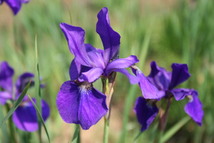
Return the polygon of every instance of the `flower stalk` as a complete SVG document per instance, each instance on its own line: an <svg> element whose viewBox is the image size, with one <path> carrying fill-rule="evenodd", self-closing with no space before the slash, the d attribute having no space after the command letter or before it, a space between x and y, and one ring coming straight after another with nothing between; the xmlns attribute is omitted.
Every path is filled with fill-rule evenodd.
<svg viewBox="0 0 214 143"><path fill-rule="evenodd" d="M109 129L110 118L111 108L111 101L114 89L113 88L115 84L116 72L113 72L113 74L112 72L108 78L102 78L103 89L103 93L107 96L106 102L109 110L108 111L106 115L104 117L104 130L103 143L108 143Z"/></svg>

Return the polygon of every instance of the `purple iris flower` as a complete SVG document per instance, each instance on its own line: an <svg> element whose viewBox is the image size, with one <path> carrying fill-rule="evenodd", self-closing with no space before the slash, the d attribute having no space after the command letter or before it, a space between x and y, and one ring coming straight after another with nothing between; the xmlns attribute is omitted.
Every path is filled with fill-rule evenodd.
<svg viewBox="0 0 214 143"><path fill-rule="evenodd" d="M74 55L74 59L71 63L69 72L71 81L66 81L61 87L57 97L57 106L60 114L63 120L68 123L73 123L80 124L83 129L88 129L95 124L107 113L108 109L106 103L106 95L95 89L92 84L94 82L101 77L108 78L112 72L119 72L127 76L131 83L137 83L138 79L134 76L133 76L125 69L138 62L137 57L132 55L126 58L120 59L118 58L120 43L120 35L111 28L107 8L102 8L98 14L98 21L96 26L96 30L99 35L101 39L103 44L104 50L94 48L92 45L84 43L85 31L81 28L70 25L63 23L60 24L60 28L61 28L67 40L70 52Z"/></svg>
<svg viewBox="0 0 214 143"><path fill-rule="evenodd" d="M1 3L6 2L13 12L15 16L18 12L19 12L23 3L27 3L31 0L0 0L0 4L3 4Z"/></svg>
<svg viewBox="0 0 214 143"><path fill-rule="evenodd" d="M0 104L4 105L6 103L10 100L13 101L17 100L24 88L31 79L32 81L31 87L32 86L34 85L33 77L34 79L34 74L30 73L24 73L20 75L16 82L15 87L15 93L13 90L13 84L12 77L13 79L14 72L13 68L9 66L7 62L1 62L0 65ZM16 127L21 130L31 132L36 131L38 128L37 116L36 111L32 103L26 95L21 104L12 115L12 119ZM41 101L42 115L42 116L45 122L49 116L50 112L50 110L48 104L43 100ZM36 102L35 98L33 98L33 101Z"/></svg>
<svg viewBox="0 0 214 143"><path fill-rule="evenodd" d="M142 129L145 129L151 124L158 112L158 110L155 104L150 104L152 103L150 99L155 99L155 102L163 98L165 99L173 97L178 101L188 97L189 101L186 105L184 109L187 114L199 125L201 126L204 113L203 111L202 104L198 97L198 93L196 90L192 89L188 89L180 88L174 89L175 87L185 81L190 77L190 73L188 72L188 68L186 64L181 64L173 63L172 66L172 72L167 71L163 68L158 66L155 62L151 62L151 71L147 79L152 83L153 87L157 87L154 90L158 93L154 95L141 97L137 99L135 109L137 116L138 120L142 125ZM146 91L141 88L142 89L142 93L146 95ZM146 114L148 115L144 117L140 117L143 115L142 114Z"/></svg>

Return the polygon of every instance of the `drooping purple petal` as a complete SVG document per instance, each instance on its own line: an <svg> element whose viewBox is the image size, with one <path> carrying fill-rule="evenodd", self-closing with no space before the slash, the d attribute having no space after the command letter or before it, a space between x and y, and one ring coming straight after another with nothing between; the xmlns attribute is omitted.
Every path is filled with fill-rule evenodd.
<svg viewBox="0 0 214 143"><path fill-rule="evenodd" d="M197 124L201 125L202 123L203 116L204 114L202 106L202 104L199 99L198 96L198 92L196 90L192 89L187 89L182 88L178 89L175 89L171 90L171 92L174 96L177 101L182 100L186 97L190 98L189 99L189 101L185 106L185 111Z"/></svg>
<svg viewBox="0 0 214 143"><path fill-rule="evenodd" d="M33 132L37 130L38 130L38 126L37 117L36 111L33 105L30 101L24 101L21 106L19 106L13 114L12 119L16 127L21 130L29 132ZM42 116L44 121L46 121L49 116L50 112L50 110L48 105L43 99L42 102ZM33 99L34 101L35 103L35 99Z"/></svg>
<svg viewBox="0 0 214 143"><path fill-rule="evenodd" d="M154 85L160 90L166 90L170 87L169 86L171 79L171 72L166 71L164 68L160 67L156 64L157 63L153 61L153 63L152 61L150 65L151 67L151 71L148 77L149 81L153 83L153 85Z"/></svg>
<svg viewBox="0 0 214 143"><path fill-rule="evenodd" d="M164 95L165 97L165 92L163 91L159 91L145 76L140 70L132 69L134 70L132 70L137 77L138 77L139 81L139 85L141 89L143 96L146 99L159 99L163 97Z"/></svg>
<svg viewBox="0 0 214 143"><path fill-rule="evenodd" d="M185 81L190 77L190 73L188 71L188 66L185 64L179 64L176 63L172 64L172 75L170 84L169 89L172 89L178 85Z"/></svg>
<svg viewBox="0 0 214 143"><path fill-rule="evenodd" d="M135 76L131 74L125 69L115 69L114 72L119 72L125 75L129 80L131 84L135 84L139 83L139 81L138 77Z"/></svg>
<svg viewBox="0 0 214 143"><path fill-rule="evenodd" d="M119 50L120 42L120 35L115 31L111 28L110 23L109 17L108 14L108 9L104 7L104 8L101 9L97 16L98 20L96 27L96 30L98 34L99 34L103 44L105 51L104 55L105 63L107 63L111 60L117 58Z"/></svg>
<svg viewBox="0 0 214 143"><path fill-rule="evenodd" d="M158 107L157 109L156 105L149 105L143 97L138 97L136 101L134 110L135 110L137 117L138 121L141 125L142 126L141 129L142 132L146 130L150 125L153 121L157 115L158 113Z"/></svg>
<svg viewBox="0 0 214 143"><path fill-rule="evenodd" d="M27 72L25 73L24 73L18 77L17 81L16 82L16 93L17 97L18 97L20 93L24 90L25 86L31 81L32 81L31 84L32 87L34 84L33 77L34 79L34 74L32 73Z"/></svg>
<svg viewBox="0 0 214 143"><path fill-rule="evenodd" d="M201 126L202 125L202 121L203 119L204 113L201 101L199 100L198 96L192 96L189 98L191 98L189 102L185 105L184 109L187 114L199 125Z"/></svg>
<svg viewBox="0 0 214 143"><path fill-rule="evenodd" d="M12 93L12 78L14 74L14 71L12 67L10 67L10 65L6 62L1 62L0 65L0 88L3 88L3 90L7 90L7 91Z"/></svg>
<svg viewBox="0 0 214 143"><path fill-rule="evenodd" d="M171 90L171 94L172 93L174 97L177 101L182 100L187 96L189 95L194 96L198 96L198 94L196 90L192 89L178 88L179 89L175 89Z"/></svg>
<svg viewBox="0 0 214 143"><path fill-rule="evenodd" d="M60 26L60 27L64 34L68 43L68 46L71 53L74 54L76 61L81 64L86 66L90 65L90 60L87 54L84 42L85 31L82 28L69 25L65 23L61 23Z"/></svg>
<svg viewBox="0 0 214 143"><path fill-rule="evenodd" d="M105 73L108 75L110 73L116 69L122 69L127 68L140 61L138 59L136 56L132 55L126 58L122 58L114 60L107 65Z"/></svg>
<svg viewBox="0 0 214 143"><path fill-rule="evenodd" d="M83 72L79 78L79 81L82 82L86 81L91 83L98 79L102 74L103 73L103 69L99 68L93 68L88 71L87 72Z"/></svg>
<svg viewBox="0 0 214 143"><path fill-rule="evenodd" d="M0 104L4 105L7 101L7 100L12 99L12 94L8 92L4 91L0 91Z"/></svg>
<svg viewBox="0 0 214 143"><path fill-rule="evenodd" d="M106 113L108 109L107 110L106 100L106 96L102 93L93 88L90 83L81 83L78 85L75 83L71 81L66 81L68 82L64 82L60 89L60 90L57 97L57 102L56 100L58 110L63 120L68 123L72 123L79 124L81 125L83 129L87 130L88 129L93 125L97 123Z"/></svg>

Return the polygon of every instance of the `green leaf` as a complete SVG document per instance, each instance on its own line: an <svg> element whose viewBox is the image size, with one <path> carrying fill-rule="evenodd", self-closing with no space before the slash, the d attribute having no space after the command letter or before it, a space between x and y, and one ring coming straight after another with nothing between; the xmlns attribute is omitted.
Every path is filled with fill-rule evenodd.
<svg viewBox="0 0 214 143"><path fill-rule="evenodd" d="M49 143L50 143L50 139L49 134L43 119L42 116L42 115L37 106L29 95L28 96L32 103L37 112L37 116L38 115L41 122L45 130L48 140ZM37 100L37 102L38 102L38 101Z"/></svg>
<svg viewBox="0 0 214 143"><path fill-rule="evenodd" d="M80 126L78 125L76 125L74 134L73 135L72 139L72 143L80 143Z"/></svg>
<svg viewBox="0 0 214 143"><path fill-rule="evenodd" d="M176 124L163 135L163 137L161 137L160 142L163 143L167 141L180 129L190 120L190 117L186 117L184 118Z"/></svg>
<svg viewBox="0 0 214 143"><path fill-rule="evenodd" d="M11 109L9 111L6 116L1 123L0 127L2 128L3 125L11 116L18 107L22 101L26 94L30 86L31 82L31 80L24 89L19 97L13 105Z"/></svg>
<svg viewBox="0 0 214 143"><path fill-rule="evenodd" d="M37 34L35 37L35 68L36 72L35 77L35 88L36 102L37 100L36 104L39 111L41 112L41 94L40 79L40 75L39 64L38 53L37 38ZM42 136L41 124L42 120L41 122L39 118L36 120L38 120L38 124L39 128L38 131L40 143L42 142L42 140L41 136Z"/></svg>

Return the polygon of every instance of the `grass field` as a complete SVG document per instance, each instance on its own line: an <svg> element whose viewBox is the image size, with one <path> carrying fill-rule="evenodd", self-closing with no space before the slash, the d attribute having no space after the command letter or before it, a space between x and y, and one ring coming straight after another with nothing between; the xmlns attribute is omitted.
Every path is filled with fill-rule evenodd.
<svg viewBox="0 0 214 143"><path fill-rule="evenodd" d="M39 55L40 73L43 80L42 81L46 86L42 91L42 97L49 103L51 110L51 115L46 124L52 142L55 143L61 142L62 143L71 141L74 125L65 123L59 116L56 106L56 97L60 87L63 82L69 80L69 76L68 72L70 63L73 57L68 48L64 36L59 27L59 23L63 22L82 27L86 32L86 42L98 48L103 48L99 36L96 32L97 13L103 7L108 7L112 26L121 36L121 40L120 57L123 58L133 54L138 56L141 61L137 64L147 76L150 71L150 62L155 61L161 66L171 71L171 63L184 63L188 64L191 77L186 83L180 86L184 88L193 88L198 90L205 114L203 121L203 125L200 127L191 120L181 127L167 142L172 143L214 143L214 128L213 124L214 120L214 45L214 1L208 0L163 0L165 1L155 0L150 2L145 0L105 0L101 1L95 0L56 0L52 1L48 0L33 0L28 4L23 5L22 9L17 16L13 16L10 10L6 4L0 5L0 61L8 61L10 65L14 68L16 77L22 73L27 71L36 73L35 46L35 36L37 40ZM139 131L140 127L133 111L134 101L141 93L137 85L131 86L125 76L118 74L115 90L112 103L112 112L110 124L110 132L109 141L112 143L121 141L121 132L124 128L128 131L123 138L128 143L132 142ZM174 127L174 125L186 117L183 107L187 101L183 101L179 102L173 101L170 111L166 131ZM98 143L102 141L103 129L103 120L100 120L98 124L85 131L81 131L82 142L87 143ZM151 127L140 136L137 142L153 142L156 135L157 120ZM30 134L17 129L16 135L21 143L38 142L38 137L37 132ZM0 131L0 142L5 143L10 143L10 138L6 126ZM0 121L6 114L4 108L0 105ZM48 142L44 130L42 137L44 142ZM35 96L34 89L29 89L29 95ZM125 111L129 114L128 123L124 117ZM95 86L100 89L100 81L96 81Z"/></svg>

